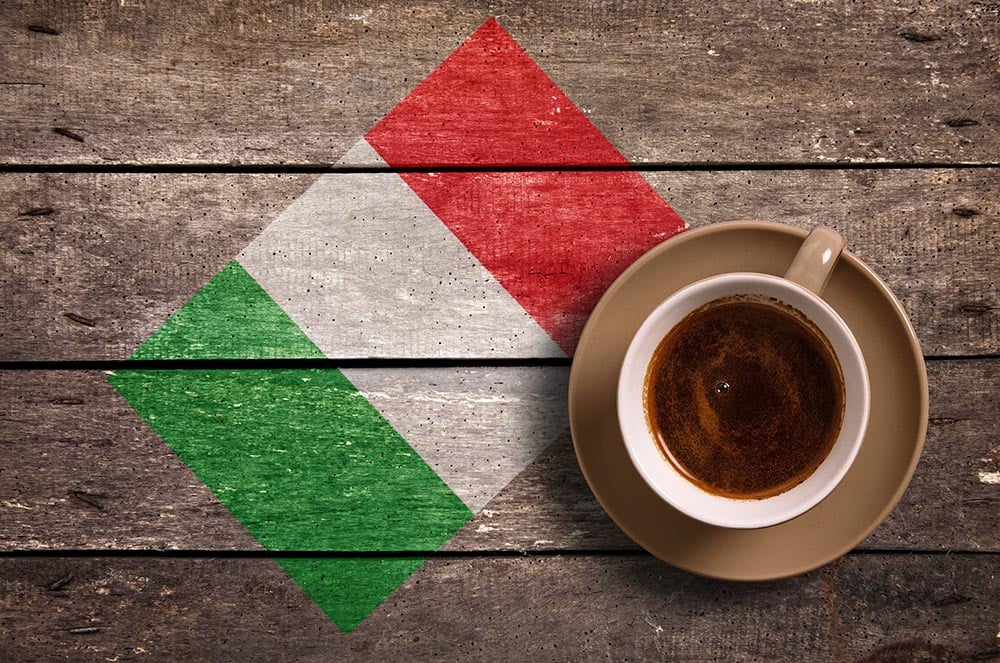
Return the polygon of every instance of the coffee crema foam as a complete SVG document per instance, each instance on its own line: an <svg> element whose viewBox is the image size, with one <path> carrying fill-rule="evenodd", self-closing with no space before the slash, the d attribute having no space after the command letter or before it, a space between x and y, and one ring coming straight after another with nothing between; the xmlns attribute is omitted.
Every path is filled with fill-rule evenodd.
<svg viewBox="0 0 1000 663"><path fill-rule="evenodd" d="M808 478L827 457L839 434L844 416L846 398L842 371L829 340L814 324L794 308L773 298L742 295L716 299L687 314L659 343L647 370L644 386L644 403L648 426L666 460L695 485L712 494L739 499L762 499L785 492Z"/></svg>

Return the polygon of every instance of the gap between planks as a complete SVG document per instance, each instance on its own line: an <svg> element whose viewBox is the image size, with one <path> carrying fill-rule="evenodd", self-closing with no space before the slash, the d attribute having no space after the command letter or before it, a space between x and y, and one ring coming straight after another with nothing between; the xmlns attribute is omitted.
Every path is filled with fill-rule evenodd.
<svg viewBox="0 0 1000 663"><path fill-rule="evenodd" d="M691 171L705 172L726 171L856 170L987 169L1000 167L1000 162L927 161L923 162L857 162L845 161L823 162L667 162L663 163L526 165L514 166L498 164L455 166L442 164L416 167L344 166L333 163L307 164L237 164L136 164L108 165L100 164L0 164L0 173L176 174L314 174L464 172L615 172L623 171L656 172Z"/></svg>
<svg viewBox="0 0 1000 663"><path fill-rule="evenodd" d="M482 558L585 557L590 556L611 557L644 556L651 554L639 547L624 549L545 549L449 550L424 551L420 550L388 551L375 551L233 550L136 550L82 549L13 550L0 551L0 560L7 558L143 558L170 559L203 558L252 559L297 558L437 558L445 559ZM936 556L993 556L1000 560L1000 552L985 550L950 550L930 549L856 548L845 554L851 556L923 555Z"/></svg>
<svg viewBox="0 0 1000 663"><path fill-rule="evenodd" d="M480 368L503 367L567 367L572 365L572 357L523 358L314 358L292 359L198 359L186 360L174 359L152 360L85 360L75 361L53 360L23 361L0 361L0 371L17 370L27 371L56 370L74 371L81 370L185 370L282 369L399 368ZM1000 354L979 354L975 355L927 355L923 357L927 362L950 361L988 361L1000 359Z"/></svg>

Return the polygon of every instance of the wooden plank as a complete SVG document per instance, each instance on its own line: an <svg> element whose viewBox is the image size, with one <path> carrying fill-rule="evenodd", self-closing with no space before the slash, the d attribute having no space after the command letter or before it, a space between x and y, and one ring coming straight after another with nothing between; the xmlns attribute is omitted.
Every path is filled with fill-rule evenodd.
<svg viewBox="0 0 1000 663"><path fill-rule="evenodd" d="M103 373L94 371L0 371L0 407L5 423L0 434L0 550L113 549L255 550L260 547L108 384ZM453 487L472 486L462 497L479 513L444 546L450 551L635 550L635 546L617 529L594 499L581 476L565 429L565 368L495 367L468 369L351 369L347 375L402 434ZM911 485L894 513L861 547L873 550L941 550L1000 551L1000 491L993 478L1000 469L1000 399L993 388L1000 374L999 360L931 361L931 421L924 453ZM501 485L541 449L540 456L506 486ZM489 472L482 478L482 466L494 467L501 480ZM476 501L495 495L481 510Z"/></svg>
<svg viewBox="0 0 1000 663"><path fill-rule="evenodd" d="M722 173L705 178L692 174L658 173L648 176L658 191L692 227L725 220L748 219L777 221L809 228L826 223L844 234L848 249L871 267L899 298L916 331L925 355L997 354L1000 343L984 340L997 334L1000 287L997 265L980 257L980 247L993 254L1000 245L1000 208L993 202L1000 193L1000 180L993 169L981 171L870 171L823 173L804 171L777 171Z"/></svg>
<svg viewBox="0 0 1000 663"><path fill-rule="evenodd" d="M771 583L733 584L704 579L676 570L645 555L431 559L351 633L342 634L269 559L59 558L0 558L0 641L9 660L35 660L64 656L78 661L141 657L151 660L226 660L269 661L277 658L310 661L446 660L483 661L699 660L924 661L948 662L990 660L1000 655L997 637L998 555L857 555L798 578Z"/></svg>
<svg viewBox="0 0 1000 663"><path fill-rule="evenodd" d="M1000 361L933 361L928 364L930 395L930 422L922 457L907 491L889 518L858 547L865 550L949 550L952 541L956 550L1000 550L1000 485L995 481L1000 466L1000 400L992 389L1000 374ZM543 550L552 548L577 550L634 548L634 544L613 524L592 496L578 469L569 435L558 440L477 515L445 547L451 550L483 549Z"/></svg>
<svg viewBox="0 0 1000 663"><path fill-rule="evenodd" d="M108 383L106 374L98 371L0 371L0 406L6 424L0 436L0 514L0 549L44 549L49 547L122 548L254 549L259 546L213 497L201 482ZM568 370L563 367L484 369L349 369L345 375L450 487L475 513L568 427L565 397ZM313 504L283 515L283 526L305 521L303 527L314 529L319 518L346 529L355 520L348 505L330 505L321 493L312 499ZM233 394L255 392L255 385L233 380ZM195 411L185 420L195 432ZM190 432L192 443L211 443ZM315 543L303 542L291 549L310 548ZM287 421L288 426L306 426L306 421ZM177 449L184 440L167 439ZM158 399L171 402L164 391ZM220 371L227 379L234 372Z"/></svg>
<svg viewBox="0 0 1000 663"><path fill-rule="evenodd" d="M31 373L6 371L0 374L3 431L0 435L0 508L4 532L0 546L6 549L33 549L91 547L98 549L131 548L214 548L218 546L255 550L259 545L172 451L162 442L112 388L102 372ZM60 544L58 530L76 533Z"/></svg>
<svg viewBox="0 0 1000 663"><path fill-rule="evenodd" d="M315 176L134 174L0 174L0 218L9 219L0 229L1 358L7 360L73 360L120 359L129 355L250 242L315 180ZM777 220L805 227L827 222L845 234L849 248L869 264L901 298L928 355L992 354L1000 352L999 297L995 259L1000 213L994 202L1000 194L995 169L965 170L646 172L652 187L693 226L742 218ZM400 348L410 348L406 356L558 356L562 352L552 346L507 344L511 317L485 318L471 338L495 337L497 352L444 346L432 340L435 316L397 325L399 337L379 350L380 338L355 338L365 327L352 324L340 328L341 352L335 336L325 340L330 356L400 356ZM376 308L390 319L400 303L366 269L343 272L342 277L358 281L357 291L388 292ZM434 257L421 258L422 270L445 277L455 264L445 251L436 265ZM303 291L310 287L309 274L298 273ZM461 310L437 309L440 317ZM281 268L295 274L295 262ZM521 174L507 174L516 185Z"/></svg>
<svg viewBox="0 0 1000 663"><path fill-rule="evenodd" d="M72 163L333 163L492 15L630 161L643 163L816 161L996 161L998 89L996 71L982 64L996 60L1000 47L993 1L885 4L874 0L847 5L831 0L797 4L792 8L728 0L707 12L703 3L545 3L539 7L508 1L488 9L460 2L309 5L298 6L240 1L218 6L178 9L170 2L97 6L78 11L52 1L3 3L0 28L6 56L0 67L0 99L6 118L0 161L33 164ZM496 127L468 125L468 139L490 142ZM474 86L489 80L488 71L470 71Z"/></svg>
<svg viewBox="0 0 1000 663"><path fill-rule="evenodd" d="M0 233L3 259L0 263L0 339L22 350L7 355L7 359L49 358L54 359L125 358L204 285L313 181L309 176L253 176L153 175L126 178L120 175L10 174L0 177L3 225Z"/></svg>

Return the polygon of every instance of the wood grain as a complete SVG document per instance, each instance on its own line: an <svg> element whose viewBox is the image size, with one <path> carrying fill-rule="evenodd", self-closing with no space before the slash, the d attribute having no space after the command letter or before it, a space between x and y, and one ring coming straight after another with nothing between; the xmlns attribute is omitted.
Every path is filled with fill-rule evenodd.
<svg viewBox="0 0 1000 663"><path fill-rule="evenodd" d="M317 181L317 174L276 175L277 171L330 170L335 183L389 176L343 170L385 165L354 145L491 15L631 164L677 168L639 171L692 227L741 217L834 227L900 297L928 355L953 359L930 361L931 421L923 458L899 507L854 553L805 576L773 583L727 584L686 574L644 555L606 516L581 478L564 423L566 367L349 369L352 381L479 513L352 633L345 635L110 386L103 371L0 370L0 660L647 660L971 661L1000 659L997 606L1000 595L1000 431L998 293L1000 72L997 0L748 3L654 2L427 2L367 4L352 0L291 4L270 0L218 0L197 4L15 2L0 3L0 105L0 362L123 360ZM425 137L430 145L483 145L486 156L505 153L512 136L457 114L453 125ZM552 343L504 344L499 317L477 331L466 357L557 358ZM413 345L397 344L378 356L448 358L418 324ZM325 340L331 357L364 358L374 344L334 332ZM423 147L416 167L465 166L466 151ZM506 166L561 163L566 152L545 141L536 155ZM464 86L483 95L485 70L472 68ZM507 472L484 474L500 450ZM356 292L377 291L362 273Z"/></svg>
<svg viewBox="0 0 1000 663"><path fill-rule="evenodd" d="M180 547L211 548L224 541L231 547L254 550L260 546L170 449L152 431L113 389L102 372L0 373L0 392L3 427L0 436L0 507L4 549L68 547L58 542L58 531L75 532L73 548L92 538L95 550L128 547L167 549Z"/></svg>
<svg viewBox="0 0 1000 663"><path fill-rule="evenodd" d="M344 636L270 559L58 558L0 560L0 644L11 661L35 661L61 656L80 661L138 658L149 660L329 661L440 660L486 661L695 660L757 661L761 660L966 662L1000 657L996 635L999 585L995 555L851 555L830 566L798 578L772 583L736 584L703 579L669 567L644 554L622 556L571 556L512 558L438 558L430 560L355 630Z"/></svg>
<svg viewBox="0 0 1000 663"><path fill-rule="evenodd" d="M995 3L951 1L930 6L911 0L890 5L875 0L846 4L832 0L787 5L728 1L710 6L692 0L663 6L658 2L494 3L488 8L461 2L287 4L238 0L176 9L172 2L70 6L56 0L33 2L5 2L0 13L0 34L6 53L0 68L0 103L5 109L5 130L0 143L0 162L30 164L77 163L202 163L231 164L333 163L490 16L494 16L630 161L648 163L793 162L996 162L1000 87L993 63L1000 52Z"/></svg>
<svg viewBox="0 0 1000 663"><path fill-rule="evenodd" d="M0 293L0 360L89 360L126 358L315 180L315 176L135 174L0 174ZM900 298L928 355L994 354L1000 351L1000 295L995 254L1000 242L1000 184L995 169L924 170L835 171L802 170L645 173L652 185L693 227L740 218L776 220L804 227L828 222L847 238L848 248L869 264ZM448 356L445 347L432 344L420 356ZM427 336L432 320L426 329L417 324L407 333ZM356 347L356 339L345 339L344 348ZM370 275L357 274L362 285ZM355 348L342 356L359 356ZM452 266L441 265L442 275Z"/></svg>
<svg viewBox="0 0 1000 663"><path fill-rule="evenodd" d="M260 547L112 389L99 371L4 371L0 373L0 411L4 420L0 441L0 550L109 549L255 550ZM565 368L514 367L466 369L351 369L348 374L430 462L444 466L443 473L456 485L466 481L479 489L471 495L498 493L444 548L453 551L636 550L595 501L580 474L565 427ZM1000 489L980 476L1000 470L1000 399L993 388L1000 376L1000 360L930 362L931 422L923 456L908 491L894 513L861 547L870 550L1000 551ZM477 480L476 464L518 463L546 446L546 450L505 488Z"/></svg>
<svg viewBox="0 0 1000 663"><path fill-rule="evenodd" d="M118 175L10 174L0 177L3 227L0 231L0 338L4 345L23 348L7 358L49 357L54 359L125 358L206 283L310 184L312 176L252 176L152 175L135 178ZM71 347L91 347L88 353Z"/></svg>
<svg viewBox="0 0 1000 663"><path fill-rule="evenodd" d="M476 368L450 369L343 369L345 376L472 511L476 514L569 427L567 405L568 371L561 367L490 369Z"/></svg>
<svg viewBox="0 0 1000 663"><path fill-rule="evenodd" d="M238 262L326 356L432 356L446 352L455 357L524 356L562 356L562 351L493 274L418 196L397 173L328 174L320 177L239 254ZM361 140L360 149L372 150Z"/></svg>

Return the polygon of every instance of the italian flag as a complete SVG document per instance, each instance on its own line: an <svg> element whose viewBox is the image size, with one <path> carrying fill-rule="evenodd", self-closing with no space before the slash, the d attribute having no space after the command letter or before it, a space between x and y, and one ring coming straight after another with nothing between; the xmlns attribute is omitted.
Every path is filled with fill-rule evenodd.
<svg viewBox="0 0 1000 663"><path fill-rule="evenodd" d="M131 359L427 359L552 358L571 356L584 321L606 287L640 254L686 227L681 219L626 160L496 21L491 18L364 136L340 161L375 167L322 175L135 352ZM568 427L566 419L537 416L520 392L564 394L566 370L539 366L509 385L488 368L299 368L279 367L117 370L109 379L115 388L256 539L344 632L355 627ZM437 386L468 398L433 398ZM488 421L480 416L485 405L499 402Z"/></svg>

